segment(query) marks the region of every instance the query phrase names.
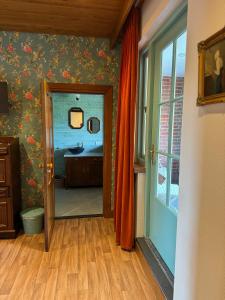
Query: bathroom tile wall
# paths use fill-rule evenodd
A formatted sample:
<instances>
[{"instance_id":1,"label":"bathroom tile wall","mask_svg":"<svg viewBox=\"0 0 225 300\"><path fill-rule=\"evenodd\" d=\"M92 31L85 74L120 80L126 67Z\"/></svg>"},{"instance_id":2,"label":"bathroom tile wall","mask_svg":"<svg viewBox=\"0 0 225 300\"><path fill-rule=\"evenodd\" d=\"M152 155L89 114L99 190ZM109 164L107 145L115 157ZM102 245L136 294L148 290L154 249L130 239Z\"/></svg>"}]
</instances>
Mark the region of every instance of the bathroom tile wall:
<instances>
[{"instance_id":1,"label":"bathroom tile wall","mask_svg":"<svg viewBox=\"0 0 225 300\"><path fill-rule=\"evenodd\" d=\"M64 153L66 152L69 147L73 147L78 145L82 143L86 151L93 151L96 149L100 150L103 145L104 121L104 95L76 94L55 93L52 94L53 102L53 114L54 136L55 162L55 175L65 175ZM80 129L72 129L68 124L68 111L73 107L78 107L82 109L84 113L84 126ZM92 117L97 117L100 121L100 131L95 134L91 134L87 129L87 120ZM79 101L75 100L78 96Z\"/></svg>"}]
</instances>

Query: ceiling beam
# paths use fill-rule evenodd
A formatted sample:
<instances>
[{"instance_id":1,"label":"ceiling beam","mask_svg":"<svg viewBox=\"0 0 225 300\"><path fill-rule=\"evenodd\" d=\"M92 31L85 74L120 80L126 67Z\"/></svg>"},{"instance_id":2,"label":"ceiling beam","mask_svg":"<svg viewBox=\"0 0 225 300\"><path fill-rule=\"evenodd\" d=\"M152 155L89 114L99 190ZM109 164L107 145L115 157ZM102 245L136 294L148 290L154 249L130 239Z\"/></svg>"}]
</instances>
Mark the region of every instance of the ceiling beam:
<instances>
[{"instance_id":1,"label":"ceiling beam","mask_svg":"<svg viewBox=\"0 0 225 300\"><path fill-rule=\"evenodd\" d=\"M115 45L121 31L124 24L125 23L128 16L132 8L136 1L134 0L123 0L124 3L121 9L120 15L118 19L117 23L111 37L111 47L112 49Z\"/></svg>"}]
</instances>

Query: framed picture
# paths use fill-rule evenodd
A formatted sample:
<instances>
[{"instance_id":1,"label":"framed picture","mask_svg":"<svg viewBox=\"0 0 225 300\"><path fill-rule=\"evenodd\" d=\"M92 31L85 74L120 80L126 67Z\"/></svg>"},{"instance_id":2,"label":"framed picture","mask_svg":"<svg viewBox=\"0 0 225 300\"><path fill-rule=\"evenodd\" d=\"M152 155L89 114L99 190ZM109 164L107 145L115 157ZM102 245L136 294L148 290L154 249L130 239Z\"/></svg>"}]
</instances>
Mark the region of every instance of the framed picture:
<instances>
[{"instance_id":1,"label":"framed picture","mask_svg":"<svg viewBox=\"0 0 225 300\"><path fill-rule=\"evenodd\" d=\"M199 73L198 90L198 94L197 105L205 105L215 103L225 102L225 26L224 28L210 37L206 40L201 42L198 44L199 64Z\"/></svg>"}]
</instances>

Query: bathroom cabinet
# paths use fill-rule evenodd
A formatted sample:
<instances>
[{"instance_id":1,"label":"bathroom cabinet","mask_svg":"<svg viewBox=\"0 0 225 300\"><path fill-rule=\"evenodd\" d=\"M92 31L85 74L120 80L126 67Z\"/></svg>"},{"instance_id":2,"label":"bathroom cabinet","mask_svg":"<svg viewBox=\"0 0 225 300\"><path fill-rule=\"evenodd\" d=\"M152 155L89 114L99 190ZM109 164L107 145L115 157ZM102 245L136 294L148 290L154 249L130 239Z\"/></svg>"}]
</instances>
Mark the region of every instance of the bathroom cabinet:
<instances>
[{"instance_id":1,"label":"bathroom cabinet","mask_svg":"<svg viewBox=\"0 0 225 300\"><path fill-rule=\"evenodd\" d=\"M18 231L20 227L20 217L19 215L21 207L21 195L20 172L20 163L19 142L19 138L7 137L0 137L0 238L15 238Z\"/></svg>"},{"instance_id":2,"label":"bathroom cabinet","mask_svg":"<svg viewBox=\"0 0 225 300\"><path fill-rule=\"evenodd\" d=\"M103 184L103 157L98 157L92 156L86 157L72 156L70 157L65 157L66 173L65 183L66 187L77 187L98 186L102 186Z\"/></svg>"}]
</instances>

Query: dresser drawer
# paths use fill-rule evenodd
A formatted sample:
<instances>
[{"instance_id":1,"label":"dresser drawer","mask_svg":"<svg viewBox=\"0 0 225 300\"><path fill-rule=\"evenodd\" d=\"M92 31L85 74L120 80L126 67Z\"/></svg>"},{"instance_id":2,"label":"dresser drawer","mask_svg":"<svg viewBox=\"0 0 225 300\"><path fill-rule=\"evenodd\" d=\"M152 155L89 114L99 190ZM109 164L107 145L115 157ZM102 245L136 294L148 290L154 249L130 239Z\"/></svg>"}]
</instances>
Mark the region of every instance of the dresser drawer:
<instances>
[{"instance_id":1,"label":"dresser drawer","mask_svg":"<svg viewBox=\"0 0 225 300\"><path fill-rule=\"evenodd\" d=\"M7 202L1 202L1 199L0 202L0 230L2 230L7 229L9 224L8 223L8 215L7 206Z\"/></svg>"},{"instance_id":2,"label":"dresser drawer","mask_svg":"<svg viewBox=\"0 0 225 300\"><path fill-rule=\"evenodd\" d=\"M8 153L8 148L9 147L5 146L0 145L0 155L7 155Z\"/></svg>"},{"instance_id":3,"label":"dresser drawer","mask_svg":"<svg viewBox=\"0 0 225 300\"><path fill-rule=\"evenodd\" d=\"M7 198L9 195L9 188L7 187L0 187L0 198Z\"/></svg>"},{"instance_id":4,"label":"dresser drawer","mask_svg":"<svg viewBox=\"0 0 225 300\"><path fill-rule=\"evenodd\" d=\"M10 169L9 160L7 156L1 156L0 154L0 186L9 186L10 184Z\"/></svg>"}]
</instances>

